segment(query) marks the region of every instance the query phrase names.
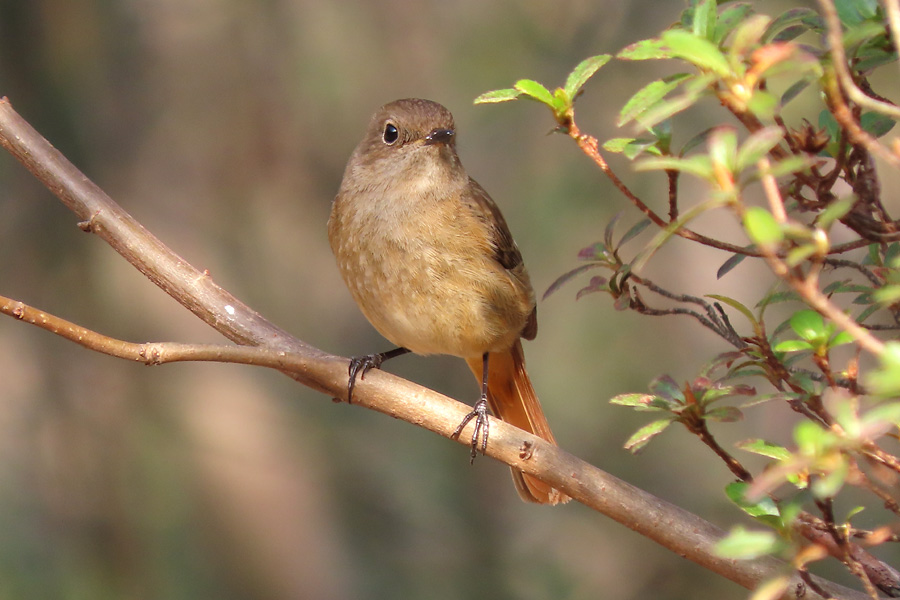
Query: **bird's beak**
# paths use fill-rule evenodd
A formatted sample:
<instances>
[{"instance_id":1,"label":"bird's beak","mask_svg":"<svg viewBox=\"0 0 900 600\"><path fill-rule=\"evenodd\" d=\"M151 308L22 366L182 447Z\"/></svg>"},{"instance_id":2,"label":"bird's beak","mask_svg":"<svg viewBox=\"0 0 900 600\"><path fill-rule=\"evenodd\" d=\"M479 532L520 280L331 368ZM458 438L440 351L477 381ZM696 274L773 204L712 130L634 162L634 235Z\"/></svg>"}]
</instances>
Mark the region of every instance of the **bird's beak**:
<instances>
[{"instance_id":1,"label":"bird's beak","mask_svg":"<svg viewBox=\"0 0 900 600\"><path fill-rule=\"evenodd\" d=\"M425 138L425 145L446 144L450 143L455 135L455 131L451 129L439 129L432 130Z\"/></svg>"}]
</instances>

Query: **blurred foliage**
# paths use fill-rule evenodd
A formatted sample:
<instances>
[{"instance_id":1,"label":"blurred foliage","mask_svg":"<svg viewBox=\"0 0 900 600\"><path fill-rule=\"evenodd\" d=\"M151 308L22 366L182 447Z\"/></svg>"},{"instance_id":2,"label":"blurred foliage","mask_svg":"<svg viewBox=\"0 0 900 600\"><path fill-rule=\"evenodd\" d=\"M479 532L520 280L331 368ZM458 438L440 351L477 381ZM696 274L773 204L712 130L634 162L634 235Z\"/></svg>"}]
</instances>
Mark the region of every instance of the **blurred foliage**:
<instances>
[{"instance_id":1,"label":"blurred foliage","mask_svg":"<svg viewBox=\"0 0 900 600\"><path fill-rule=\"evenodd\" d=\"M623 153L638 171L662 171L668 178L668 220L620 183L616 185L645 217L614 245L612 219L602 240L578 253L586 264L564 273L548 290L549 294L589 269L606 269L612 276L594 276L576 295L607 292L618 309L654 315L688 314L734 348L711 359L695 379L683 385L667 374L652 380L649 393L620 393L611 402L662 416L639 428L624 445L635 453L677 422L722 460L739 482L727 484L727 496L743 511L775 532L735 527L719 548L724 556L743 559L780 555L804 576L812 563L834 556L874 599L881 592L900 595L900 575L861 549L898 541L900 462L895 450L900 424L900 365L894 332L900 329L897 256L900 222L890 217L892 195L882 193L881 172L900 169L900 143L884 138L894 127L900 109L871 85L879 70L897 68L896 34L888 26L888 5L869 0L821 0L822 15L809 8L794 8L772 18L746 3L693 0L676 23L656 37L630 44L616 58L632 61L674 59L674 69L689 66L689 72L670 73L645 85L624 104L618 124L637 123L645 138L615 138L602 145L607 152ZM747 258L763 259L776 277L775 287L756 286L756 311L736 299L716 294L675 294L642 277L645 266L676 236L735 253L716 273L725 277ZM551 91L535 80L520 80L513 88L485 93L476 102L506 102L523 97L547 105L558 125L613 181L616 177L597 150L597 140L577 127L575 104L579 89L610 59L605 55L587 59L573 70L565 86ZM769 459L754 472L722 446L708 428L711 423L740 423L746 411L778 399L797 413L791 445L778 445L747 425L740 434L754 437L737 447ZM727 108L731 120L693 134L679 121L683 111L712 101ZM687 227L710 211L732 213L744 236L703 237ZM807 118L785 117L786 106L808 87L820 103L817 129ZM708 197L685 206L679 180L685 174L705 181ZM660 231L629 259L620 247L652 222ZM788 589L789 579L785 573L760 586L753 598L777 598ZM791 304L790 317L774 325L766 310L779 302ZM863 510L883 510L867 528L850 521ZM643 299L647 293L670 300L675 307L651 308ZM687 141L676 151L674 131L686 131ZM859 502L845 515L836 514L835 505ZM845 500L849 486L863 492L858 499Z\"/></svg>"},{"instance_id":2,"label":"blurred foliage","mask_svg":"<svg viewBox=\"0 0 900 600\"><path fill-rule=\"evenodd\" d=\"M463 161L504 210L537 287L547 286L590 239L605 238L581 251L584 270L607 269L583 289L580 297L610 293L615 302L573 303L558 293L540 306L540 336L527 347L529 370L563 447L675 503L720 521L734 515L720 487L728 471L683 436L654 436L638 458L620 449L646 416L608 409L606 402L650 380L667 422L699 425L743 413L747 424L766 429L752 456L801 457L782 476L791 486L823 456L850 456L845 438L804 441L812 455L799 455L786 411L828 388L803 361L850 348L825 319L819 332L790 326L799 296L779 287L752 310L769 272L682 239L639 218L621 236L609 223L622 209L620 195L556 136L547 138L548 122L524 107L492 111L470 105L480 92L529 72L536 79L512 89L543 97L536 81L556 79L580 63L558 91L547 89L556 125L577 99L579 126L605 140L614 168L665 169L665 180L641 174L628 183L639 197L666 198L673 172L692 175L679 183L685 197L706 198L701 212L675 215L676 224L724 235L735 219L727 209L744 202L765 173L783 177L844 153L852 170L863 164L818 95L820 57L806 47L817 43L817 13L788 1L691 5L680 18L684 0L444 2L283 0L279 2L33 0L0 2L0 92L79 167L166 243L274 321L315 345L350 356L385 345L360 316L334 269L323 226L344 165L376 106L403 96L431 97L454 110ZM745 591L574 505L551 511L519 502L504 466L481 460L469 468L465 449L367 411L333 404L275 374L215 365L175 365L148 370L100 357L10 321L0 323L0 482L0 598L300 598L558 598L633 597L700 598L745 597ZM76 226L73 217L8 157L0 159L0 279L4 293L110 335L137 340L218 341L217 337ZM877 320L896 283L896 243L875 245L861 262L878 280L839 277L827 294L855 300ZM884 81L886 38L873 27L881 13L843 3L854 65L876 85ZM389 369L459 398L473 400L478 389L461 360L406 358ZM821 255L821 236L748 210L748 230L804 267ZM739 359L704 366L731 328L723 305L745 316L751 329L782 319L786 325L751 333L758 343ZM791 368L788 391L755 390L764 404L733 406L750 388L721 377L732 368L752 377L783 361ZM726 79L737 107L766 124L739 143L738 127L723 130L713 88ZM827 239L844 235L848 190L811 209ZM634 292L638 285L650 290L703 289L710 298L674 294L671 319L645 319L655 311ZM871 383L887 398L895 394L900 353L889 343ZM871 109L858 116L863 129L883 137L890 122ZM654 231L640 272L624 249ZM786 145L803 160L773 160L765 172L757 159ZM788 56L753 54L760 46L802 41ZM875 529L882 517L874 508L854 517L861 529ZM776 138L776 115L792 111L790 136ZM782 348L772 364L762 350L793 340L811 348ZM720 448L748 435L722 428ZM841 423L871 422L850 411ZM777 15L757 38L764 14ZM672 64L695 65L672 75Z\"/></svg>"}]
</instances>

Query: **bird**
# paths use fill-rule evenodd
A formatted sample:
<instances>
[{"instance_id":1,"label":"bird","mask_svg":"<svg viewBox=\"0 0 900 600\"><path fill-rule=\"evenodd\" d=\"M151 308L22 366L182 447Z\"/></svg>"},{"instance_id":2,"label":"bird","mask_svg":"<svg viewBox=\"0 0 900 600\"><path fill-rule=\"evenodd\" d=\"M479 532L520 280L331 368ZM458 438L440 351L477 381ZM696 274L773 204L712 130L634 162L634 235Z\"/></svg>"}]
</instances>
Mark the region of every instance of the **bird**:
<instances>
[{"instance_id":1,"label":"bird","mask_svg":"<svg viewBox=\"0 0 900 600\"><path fill-rule=\"evenodd\" d=\"M520 252L495 201L465 170L456 151L456 130L451 112L440 104L429 100L409 98L386 103L372 116L364 137L349 158L328 222L328 238L342 277L360 310L378 332L397 347L391 351L352 358L349 369L348 398L351 402L356 379L391 358L410 352L421 355L444 354L463 358L481 385L481 397L453 434L457 438L470 420L476 420L470 446L473 461L478 450L485 452L489 433L488 407L494 416L556 445L556 442L526 370L521 339L533 340L537 333L537 316L534 292ZM565 494L534 477L512 467L512 477L520 497L525 501L551 505L569 501Z\"/></svg>"}]
</instances>

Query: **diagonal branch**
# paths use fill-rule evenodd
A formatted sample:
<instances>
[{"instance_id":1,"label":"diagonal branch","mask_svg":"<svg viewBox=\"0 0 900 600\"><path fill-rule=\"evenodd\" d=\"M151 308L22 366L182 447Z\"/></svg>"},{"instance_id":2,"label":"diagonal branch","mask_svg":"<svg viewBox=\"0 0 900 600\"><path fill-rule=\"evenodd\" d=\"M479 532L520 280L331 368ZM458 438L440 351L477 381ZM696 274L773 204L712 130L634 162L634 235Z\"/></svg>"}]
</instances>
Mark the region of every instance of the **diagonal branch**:
<instances>
[{"instance_id":1,"label":"diagonal branch","mask_svg":"<svg viewBox=\"0 0 900 600\"><path fill-rule=\"evenodd\" d=\"M117 204L73 165L16 112L6 98L0 98L0 144L21 162L35 177L46 185L80 220L79 227L100 237L150 280L204 321L233 341L243 344L256 345L264 344L274 347L313 354L319 351L293 337L268 321L213 282L208 272L201 272L172 251Z\"/></svg>"},{"instance_id":2,"label":"diagonal branch","mask_svg":"<svg viewBox=\"0 0 900 600\"><path fill-rule=\"evenodd\" d=\"M713 546L725 535L720 529L698 517L625 482L569 454L539 438L498 420L493 420L486 455L541 478L586 505L681 555L750 589L767 579L786 571L789 566L771 557L747 562L717 557ZM54 333L90 349L120 358L152 365L186 361L209 361L245 364L273 368L290 374L302 373L310 386L333 396L344 396L346 391L346 359L321 352L314 356L262 347L202 344L160 343L135 343L114 339L0 295L0 312ZM468 406L428 389L381 371L372 371L354 388L354 403L415 424L451 439L457 425L469 411ZM814 584L828 590L834 598L864 598L861 594L816 578ZM799 576L795 576L795 597L809 597ZM468 446L468 436L463 434L456 441Z\"/></svg>"},{"instance_id":3,"label":"diagonal branch","mask_svg":"<svg viewBox=\"0 0 900 600\"><path fill-rule=\"evenodd\" d=\"M257 364L283 371L305 385L334 397L346 398L347 360L328 354L287 334L214 283L208 274L195 269L160 242L83 175L13 110L7 99L0 99L0 142L82 220L82 228L100 236L147 277L215 329L237 343L254 347L131 344L115 340L8 299L0 299L4 312L72 339L86 341L93 348L134 360L155 363L171 357ZM714 551L724 532L708 522L612 476L548 443L498 420L493 420L487 455L546 481L575 499L677 553L750 589L764 581L791 570L791 566L772 558L743 561L721 558ZM355 388L354 403L426 428L449 438L470 407L388 373L373 371ZM817 578L815 584L836 598L866 598L860 593ZM811 597L812 591L799 575L794 575L788 597Z\"/></svg>"}]
</instances>

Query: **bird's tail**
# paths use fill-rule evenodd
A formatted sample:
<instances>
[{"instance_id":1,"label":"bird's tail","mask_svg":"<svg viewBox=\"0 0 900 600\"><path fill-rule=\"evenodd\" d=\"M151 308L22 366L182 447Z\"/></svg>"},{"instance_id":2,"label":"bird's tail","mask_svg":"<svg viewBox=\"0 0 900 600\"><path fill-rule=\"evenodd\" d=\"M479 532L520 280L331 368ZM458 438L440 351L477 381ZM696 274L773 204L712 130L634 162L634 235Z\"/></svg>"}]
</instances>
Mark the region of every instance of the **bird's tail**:
<instances>
[{"instance_id":1,"label":"bird's tail","mask_svg":"<svg viewBox=\"0 0 900 600\"><path fill-rule=\"evenodd\" d=\"M521 341L517 341L509 351L501 353L491 353L489 357L488 388L488 404L494 416L508 423L533 434L553 444L557 444L526 371L523 351ZM512 477L519 495L524 501L553 505L566 502L571 498L540 480L513 468ZM482 382L483 361L480 357L466 360L478 381Z\"/></svg>"}]
</instances>

